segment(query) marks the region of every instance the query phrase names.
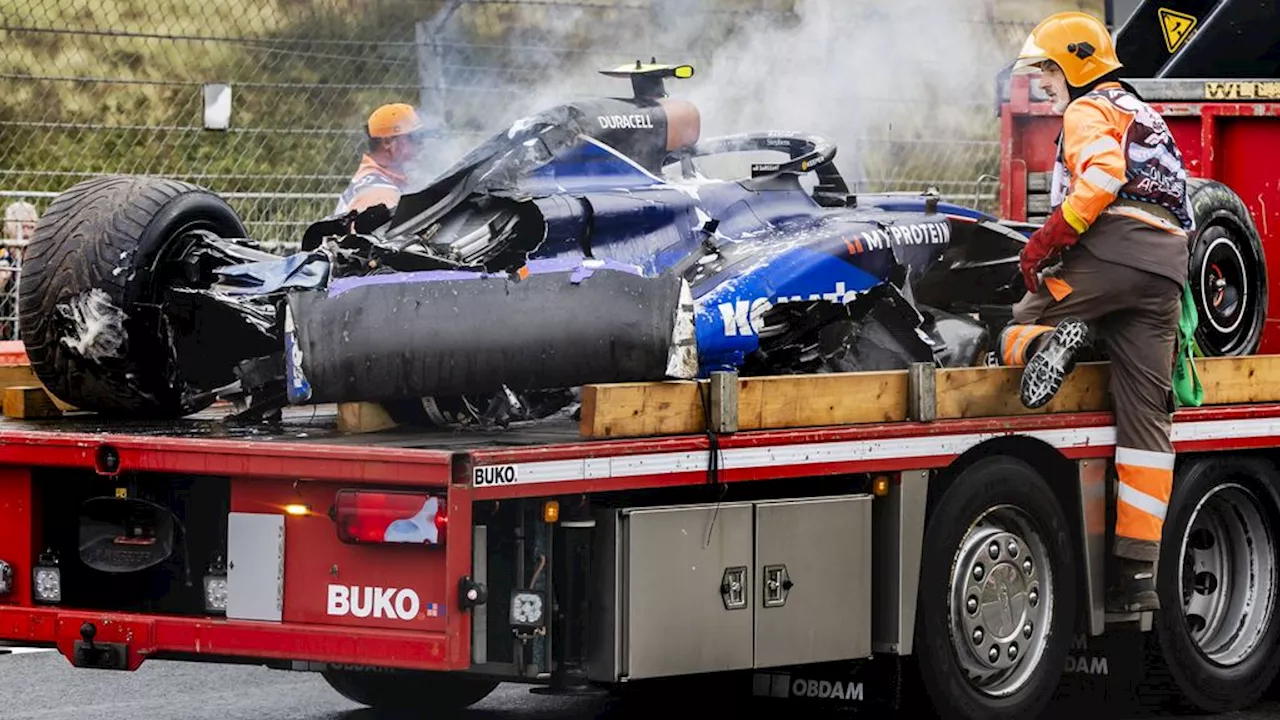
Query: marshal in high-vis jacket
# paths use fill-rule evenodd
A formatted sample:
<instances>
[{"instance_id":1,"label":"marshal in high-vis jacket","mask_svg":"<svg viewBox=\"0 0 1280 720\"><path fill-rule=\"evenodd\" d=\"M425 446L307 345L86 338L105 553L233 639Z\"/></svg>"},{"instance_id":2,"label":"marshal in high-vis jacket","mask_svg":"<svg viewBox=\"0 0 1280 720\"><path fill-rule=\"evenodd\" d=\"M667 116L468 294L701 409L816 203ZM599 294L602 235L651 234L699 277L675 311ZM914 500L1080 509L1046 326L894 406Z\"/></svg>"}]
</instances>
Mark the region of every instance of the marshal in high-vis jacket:
<instances>
[{"instance_id":1,"label":"marshal in high-vis jacket","mask_svg":"<svg viewBox=\"0 0 1280 720\"><path fill-rule=\"evenodd\" d=\"M1187 237L1195 228L1187 190L1187 175L1183 160L1165 121L1153 108L1117 83L1108 81L1072 102L1065 112L1051 188L1051 206L1061 208L1064 219L1081 235L1080 243L1100 259L1167 277L1180 285L1187 281ZM1153 231L1127 233L1123 242L1115 242L1115 234L1086 232L1105 215L1116 215L1140 221Z\"/></svg>"}]
</instances>

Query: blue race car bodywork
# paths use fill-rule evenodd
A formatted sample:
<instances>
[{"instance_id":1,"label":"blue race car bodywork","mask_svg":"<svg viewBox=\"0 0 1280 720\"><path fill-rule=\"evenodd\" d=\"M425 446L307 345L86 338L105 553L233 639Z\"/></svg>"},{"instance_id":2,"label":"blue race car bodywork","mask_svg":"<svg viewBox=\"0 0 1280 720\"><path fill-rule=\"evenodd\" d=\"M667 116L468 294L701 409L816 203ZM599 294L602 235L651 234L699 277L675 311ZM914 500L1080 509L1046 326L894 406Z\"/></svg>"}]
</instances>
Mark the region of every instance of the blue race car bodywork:
<instances>
[{"instance_id":1,"label":"blue race car bodywork","mask_svg":"<svg viewBox=\"0 0 1280 720\"><path fill-rule=\"evenodd\" d=\"M951 366L981 363L1001 314L1022 292L1016 257L1030 227L1006 223L972 209L939 202L937 196L851 194L833 163L836 147L821 137L767 131L699 141L697 109L652 90L658 68L635 73L636 98L585 100L549 109L496 134L424 188L404 195L394 210L380 206L314 223L303 238L301 252L282 258L258 252L243 240L202 236L187 253L187 267L211 268L208 282L187 282L169 292L168 303L185 313L204 307L204 316L228 318L221 331L231 349L201 352L198 362L221 367L188 375L222 378L218 385L188 388L190 395L230 397L258 410L273 405L366 400L441 408L439 399L503 398L508 408L542 392L554 394L588 383L694 378L725 369L753 375L896 368L921 360ZM710 180L695 168L701 158L739 152L770 152L782 158L752 166L750 178Z\"/></svg>"}]
</instances>

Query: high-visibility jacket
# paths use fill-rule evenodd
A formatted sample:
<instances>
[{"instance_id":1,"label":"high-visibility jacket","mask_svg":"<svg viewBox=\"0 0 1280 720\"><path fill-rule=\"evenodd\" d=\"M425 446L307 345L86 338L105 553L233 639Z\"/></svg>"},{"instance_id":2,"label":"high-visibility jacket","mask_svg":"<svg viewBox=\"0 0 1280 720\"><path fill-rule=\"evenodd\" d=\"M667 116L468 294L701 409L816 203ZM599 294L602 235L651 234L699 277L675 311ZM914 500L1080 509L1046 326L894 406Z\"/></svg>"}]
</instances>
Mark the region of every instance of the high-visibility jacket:
<instances>
[{"instance_id":1,"label":"high-visibility jacket","mask_svg":"<svg viewBox=\"0 0 1280 720\"><path fill-rule=\"evenodd\" d=\"M1051 188L1051 206L1062 208L1065 219L1082 235L1103 213L1124 215L1184 237L1196 228L1187 191L1187 175L1181 154L1163 118L1149 105L1114 82L1101 84L1069 105L1065 113Z\"/></svg>"},{"instance_id":2,"label":"high-visibility jacket","mask_svg":"<svg viewBox=\"0 0 1280 720\"><path fill-rule=\"evenodd\" d=\"M363 196L377 195L384 204L395 204L406 182L406 177L378 164L370 155L365 154L346 190L341 195L334 212L335 216L346 214L357 202Z\"/></svg>"}]
</instances>

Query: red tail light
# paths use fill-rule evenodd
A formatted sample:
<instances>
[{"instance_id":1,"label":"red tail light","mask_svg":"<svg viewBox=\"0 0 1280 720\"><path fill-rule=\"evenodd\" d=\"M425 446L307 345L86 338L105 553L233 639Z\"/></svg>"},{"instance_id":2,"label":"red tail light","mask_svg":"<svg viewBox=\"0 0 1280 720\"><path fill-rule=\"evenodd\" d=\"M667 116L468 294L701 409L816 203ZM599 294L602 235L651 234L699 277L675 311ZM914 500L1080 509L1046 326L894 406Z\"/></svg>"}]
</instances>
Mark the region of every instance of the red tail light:
<instances>
[{"instance_id":1,"label":"red tail light","mask_svg":"<svg viewBox=\"0 0 1280 720\"><path fill-rule=\"evenodd\" d=\"M339 538L346 543L394 543L440 545L445 543L447 524L447 505L446 498L425 493L342 490L337 493L334 517Z\"/></svg>"}]
</instances>

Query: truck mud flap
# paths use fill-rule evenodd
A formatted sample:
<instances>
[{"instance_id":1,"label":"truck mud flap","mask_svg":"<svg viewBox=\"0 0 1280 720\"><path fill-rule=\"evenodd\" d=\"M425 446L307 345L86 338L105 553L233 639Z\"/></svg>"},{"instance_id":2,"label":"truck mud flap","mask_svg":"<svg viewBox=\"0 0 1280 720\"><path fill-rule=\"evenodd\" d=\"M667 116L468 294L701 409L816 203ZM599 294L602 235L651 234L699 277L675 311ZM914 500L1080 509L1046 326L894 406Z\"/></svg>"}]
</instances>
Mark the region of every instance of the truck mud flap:
<instances>
[{"instance_id":1,"label":"truck mud flap","mask_svg":"<svg viewBox=\"0 0 1280 720\"><path fill-rule=\"evenodd\" d=\"M830 713L864 715L870 717L880 717L903 709L904 668L905 658L885 655L870 660L822 664L803 667L758 670L751 673L751 701L784 717L794 715L798 717L823 716Z\"/></svg>"},{"instance_id":2,"label":"truck mud flap","mask_svg":"<svg viewBox=\"0 0 1280 720\"><path fill-rule=\"evenodd\" d=\"M697 372L692 299L688 284L679 276L644 277L632 271L602 267L579 267L567 270L532 271L523 279L455 272L392 274L337 280L326 291L297 291L288 296L286 311L286 369L290 403L382 401L491 392L570 388L585 384L689 378Z\"/></svg>"},{"instance_id":3,"label":"truck mud flap","mask_svg":"<svg viewBox=\"0 0 1280 720\"><path fill-rule=\"evenodd\" d=\"M1164 678L1151 676L1149 669L1155 665L1147 660L1152 649L1148 642L1152 636L1143 632L1134 624L1108 625L1106 634L1093 638L1080 631L1074 636L1059 689L1049 717L1079 717L1080 713L1095 712L1104 707L1116 713L1138 713L1158 707L1166 700L1172 698L1172 689L1165 687Z\"/></svg>"}]
</instances>

